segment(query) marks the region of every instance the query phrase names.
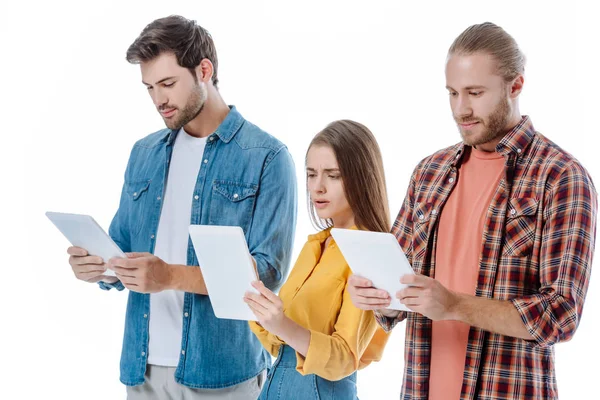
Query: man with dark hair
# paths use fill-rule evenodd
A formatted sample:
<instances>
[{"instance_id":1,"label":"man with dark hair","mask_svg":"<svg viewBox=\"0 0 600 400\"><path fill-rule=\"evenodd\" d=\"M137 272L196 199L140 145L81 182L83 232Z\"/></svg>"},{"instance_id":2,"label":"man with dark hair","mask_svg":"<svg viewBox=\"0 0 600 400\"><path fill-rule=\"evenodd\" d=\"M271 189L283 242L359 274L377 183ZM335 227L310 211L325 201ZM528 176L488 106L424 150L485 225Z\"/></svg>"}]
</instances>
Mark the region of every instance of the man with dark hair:
<instances>
[{"instance_id":1,"label":"man with dark hair","mask_svg":"<svg viewBox=\"0 0 600 400\"><path fill-rule=\"evenodd\" d=\"M414 170L405 200L392 229L417 274L400 278L408 286L394 295L413 312L389 310L390 299L387 292L375 289L367 279L356 276L349 278L350 292L355 305L363 309L373 309L380 324L388 331L406 318L405 370L401 399L558 399L554 365L554 344L572 339L579 324L589 283L596 234L597 194L592 181L584 167L571 155L534 129L531 118L520 114L518 100L523 88L525 58L512 37L500 27L492 23L472 25L456 39L450 48L446 64L446 83L452 112L463 141L425 158Z\"/></svg>"},{"instance_id":2,"label":"man with dark hair","mask_svg":"<svg viewBox=\"0 0 600 400\"><path fill-rule=\"evenodd\" d=\"M244 119L234 106L227 106L217 90L217 55L211 36L194 22L177 15L157 20L148 25L127 51L127 61L140 65L143 83L167 127L140 140L133 147L126 172L119 206L108 233L127 255L126 259L112 259L106 264L82 248L69 247L70 263L77 278L90 282L98 282L102 289L130 289L126 316L120 379L126 385L129 399L197 398L202 399L255 399L260 392L266 368L270 366L270 358L248 327L247 322L221 319L215 317L188 233L189 224L241 226L260 278L272 290L281 285L289 266L296 220L296 178L293 161L286 147L276 139ZM116 278L103 275L108 267L116 272Z\"/></svg>"}]
</instances>

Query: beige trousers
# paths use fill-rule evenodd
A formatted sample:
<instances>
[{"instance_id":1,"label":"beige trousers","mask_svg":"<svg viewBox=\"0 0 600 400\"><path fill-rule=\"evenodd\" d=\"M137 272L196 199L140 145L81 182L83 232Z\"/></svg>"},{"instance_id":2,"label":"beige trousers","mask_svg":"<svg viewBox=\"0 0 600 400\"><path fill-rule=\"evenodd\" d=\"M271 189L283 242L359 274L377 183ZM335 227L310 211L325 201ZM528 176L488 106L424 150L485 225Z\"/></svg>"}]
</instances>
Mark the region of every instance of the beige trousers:
<instances>
[{"instance_id":1,"label":"beige trousers","mask_svg":"<svg viewBox=\"0 0 600 400\"><path fill-rule=\"evenodd\" d=\"M233 386L219 389L192 389L178 383L174 380L175 367L168 367L152 365L147 365L144 384L137 386L127 387L127 400L240 400L256 400L260 393L267 373L264 371L256 377Z\"/></svg>"}]
</instances>

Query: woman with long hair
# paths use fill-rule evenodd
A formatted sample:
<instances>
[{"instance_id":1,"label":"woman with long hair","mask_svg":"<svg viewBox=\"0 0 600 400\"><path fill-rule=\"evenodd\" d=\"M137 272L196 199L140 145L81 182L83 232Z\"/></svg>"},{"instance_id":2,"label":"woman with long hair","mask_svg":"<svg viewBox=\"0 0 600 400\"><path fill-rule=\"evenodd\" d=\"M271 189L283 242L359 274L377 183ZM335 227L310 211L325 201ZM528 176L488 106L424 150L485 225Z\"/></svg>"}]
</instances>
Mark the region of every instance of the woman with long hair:
<instances>
[{"instance_id":1,"label":"woman with long hair","mask_svg":"<svg viewBox=\"0 0 600 400\"><path fill-rule=\"evenodd\" d=\"M263 400L282 399L357 399L356 371L380 359L388 337L378 325L371 311L360 310L352 304L347 288L347 281L352 272L330 234L331 227L382 232L390 232L390 222L386 186L380 149L373 135L364 125L348 120L342 120L331 123L313 138L306 155L307 197L312 224L321 231L310 236L287 280L277 296L259 281L252 284L261 294L247 293L245 299L259 321L250 323L251 329L269 353L277 358L268 374L259 399Z\"/></svg>"}]
</instances>

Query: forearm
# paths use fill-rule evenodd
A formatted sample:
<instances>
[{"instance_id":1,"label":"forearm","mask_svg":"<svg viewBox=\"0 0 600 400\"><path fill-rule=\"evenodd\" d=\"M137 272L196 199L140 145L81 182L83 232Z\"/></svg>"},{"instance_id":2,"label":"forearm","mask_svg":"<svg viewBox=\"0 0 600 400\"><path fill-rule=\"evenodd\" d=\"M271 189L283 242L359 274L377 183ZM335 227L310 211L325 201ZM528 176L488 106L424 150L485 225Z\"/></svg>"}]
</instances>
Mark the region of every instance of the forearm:
<instances>
[{"instance_id":1,"label":"forearm","mask_svg":"<svg viewBox=\"0 0 600 400\"><path fill-rule=\"evenodd\" d=\"M483 298L462 294L457 294L457 299L455 304L451 307L448 319L457 320L484 330L495 333L527 340L534 340L534 338L529 332L523 322L520 314L515 307L510 301L506 301Z\"/></svg>"},{"instance_id":2,"label":"forearm","mask_svg":"<svg viewBox=\"0 0 600 400\"><path fill-rule=\"evenodd\" d=\"M281 339L288 345L303 356L306 357L309 347L311 335L309 331L292 320L286 317L277 336Z\"/></svg>"},{"instance_id":3,"label":"forearm","mask_svg":"<svg viewBox=\"0 0 600 400\"><path fill-rule=\"evenodd\" d=\"M192 293L207 295L207 290L200 268L196 266L176 265L170 263L169 267L171 271L171 282L168 289L177 290Z\"/></svg>"}]
</instances>

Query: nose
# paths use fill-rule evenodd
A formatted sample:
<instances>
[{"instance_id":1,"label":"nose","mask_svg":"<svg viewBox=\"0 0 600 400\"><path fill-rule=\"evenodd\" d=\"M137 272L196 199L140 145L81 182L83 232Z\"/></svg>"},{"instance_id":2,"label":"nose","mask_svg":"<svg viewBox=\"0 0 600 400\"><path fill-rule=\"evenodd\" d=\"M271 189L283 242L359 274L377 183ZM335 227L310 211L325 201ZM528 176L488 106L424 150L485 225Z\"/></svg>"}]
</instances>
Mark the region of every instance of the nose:
<instances>
[{"instance_id":1,"label":"nose","mask_svg":"<svg viewBox=\"0 0 600 400\"><path fill-rule=\"evenodd\" d=\"M326 175L322 174L318 177L317 184L317 191L319 194L323 194L326 193L325 176Z\"/></svg>"},{"instance_id":2,"label":"nose","mask_svg":"<svg viewBox=\"0 0 600 400\"><path fill-rule=\"evenodd\" d=\"M156 107L159 108L168 104L168 97L162 91L157 88L153 91L152 95L152 99Z\"/></svg>"},{"instance_id":3,"label":"nose","mask_svg":"<svg viewBox=\"0 0 600 400\"><path fill-rule=\"evenodd\" d=\"M467 118L471 116L473 112L469 97L467 96L463 96L459 94L453 101L453 105L452 106L453 110L453 114L454 114L456 118L461 119Z\"/></svg>"},{"instance_id":4,"label":"nose","mask_svg":"<svg viewBox=\"0 0 600 400\"><path fill-rule=\"evenodd\" d=\"M322 194L326 193L326 187L324 182L324 178L322 174L319 174L319 175L315 177L309 181L309 191L310 191L316 194L322 195Z\"/></svg>"}]
</instances>

